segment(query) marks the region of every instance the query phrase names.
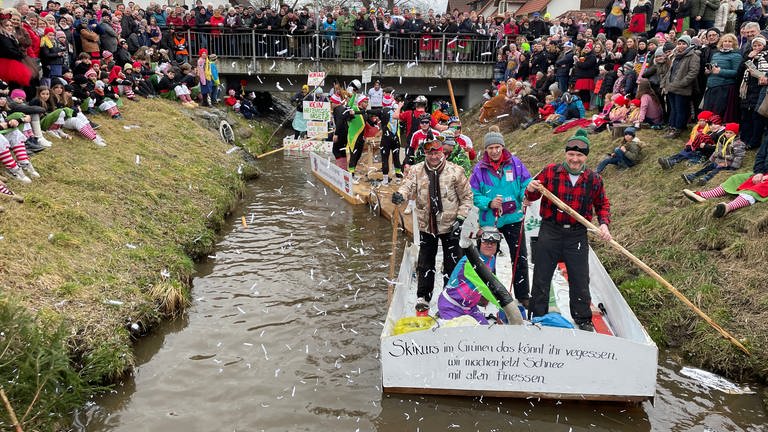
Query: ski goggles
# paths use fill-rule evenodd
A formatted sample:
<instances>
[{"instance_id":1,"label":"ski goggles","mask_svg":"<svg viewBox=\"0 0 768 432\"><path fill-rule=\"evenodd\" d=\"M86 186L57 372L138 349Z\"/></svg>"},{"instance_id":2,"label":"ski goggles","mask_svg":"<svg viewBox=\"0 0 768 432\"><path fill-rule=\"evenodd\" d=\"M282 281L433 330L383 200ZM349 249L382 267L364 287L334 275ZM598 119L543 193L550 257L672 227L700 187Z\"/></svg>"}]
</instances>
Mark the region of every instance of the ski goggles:
<instances>
[{"instance_id":1,"label":"ski goggles","mask_svg":"<svg viewBox=\"0 0 768 432\"><path fill-rule=\"evenodd\" d=\"M423 145L424 151L425 153L429 153L434 151L438 151L442 152L443 148L443 144L442 141L436 140L432 140L430 141L425 141Z\"/></svg>"},{"instance_id":2,"label":"ski goggles","mask_svg":"<svg viewBox=\"0 0 768 432\"><path fill-rule=\"evenodd\" d=\"M502 237L501 233L497 232L488 231L484 231L480 236L480 240L483 242L493 242L500 243L502 238Z\"/></svg>"}]
</instances>

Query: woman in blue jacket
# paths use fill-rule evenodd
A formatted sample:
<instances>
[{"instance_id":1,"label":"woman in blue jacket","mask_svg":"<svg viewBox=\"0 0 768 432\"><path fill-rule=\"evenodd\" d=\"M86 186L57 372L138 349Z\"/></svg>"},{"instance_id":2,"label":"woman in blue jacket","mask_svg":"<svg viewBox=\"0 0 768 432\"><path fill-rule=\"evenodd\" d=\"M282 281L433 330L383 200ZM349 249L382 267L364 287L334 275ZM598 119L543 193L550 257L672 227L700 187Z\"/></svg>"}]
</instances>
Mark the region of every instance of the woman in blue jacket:
<instances>
[{"instance_id":1,"label":"woman in blue jacket","mask_svg":"<svg viewBox=\"0 0 768 432\"><path fill-rule=\"evenodd\" d=\"M484 152L481 159L475 167L470 178L470 183L474 196L474 205L480 209L479 224L483 226L496 226L503 235L509 247L511 260L513 267L513 282L515 298L526 307L529 299L528 261L523 228L523 201L525 189L532 178L524 164L504 147L504 138L497 126L492 126L484 138Z\"/></svg>"},{"instance_id":2,"label":"woman in blue jacket","mask_svg":"<svg viewBox=\"0 0 768 432\"><path fill-rule=\"evenodd\" d=\"M717 46L719 51L714 52L710 63L705 65L704 73L707 77L706 89L703 98L703 110L707 110L719 115L723 120L723 124L738 121L738 93L737 84L740 78L737 74L742 62L742 57L739 52L737 38L732 34L725 34L720 39Z\"/></svg>"}]
</instances>

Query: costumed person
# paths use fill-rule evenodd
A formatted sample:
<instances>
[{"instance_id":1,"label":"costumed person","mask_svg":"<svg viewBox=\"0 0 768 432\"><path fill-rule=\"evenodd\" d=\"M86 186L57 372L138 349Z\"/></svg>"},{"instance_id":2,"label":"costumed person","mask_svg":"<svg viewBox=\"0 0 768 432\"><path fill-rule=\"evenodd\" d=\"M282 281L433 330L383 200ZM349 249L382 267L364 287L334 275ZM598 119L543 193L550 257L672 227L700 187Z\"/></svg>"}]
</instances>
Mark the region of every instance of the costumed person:
<instances>
[{"instance_id":1,"label":"costumed person","mask_svg":"<svg viewBox=\"0 0 768 432\"><path fill-rule=\"evenodd\" d=\"M449 129L453 130L455 138L457 142L467 154L470 160L473 161L475 160L477 155L475 150L473 147L473 142L469 136L462 134L462 125L460 119L457 117L451 117L448 123Z\"/></svg>"},{"instance_id":2,"label":"costumed person","mask_svg":"<svg viewBox=\"0 0 768 432\"><path fill-rule=\"evenodd\" d=\"M606 16L604 23L607 39L614 40L621 36L626 24L626 15L629 11L629 7L627 2L623 0L616 0L607 3L605 10Z\"/></svg>"},{"instance_id":3,"label":"costumed person","mask_svg":"<svg viewBox=\"0 0 768 432\"><path fill-rule=\"evenodd\" d=\"M713 210L713 217L720 218L740 208L751 206L757 202L763 202L768 200L768 141L764 141L757 153L752 173L742 173L733 175L717 188L705 191L691 191L687 189L683 190L684 195L695 202L702 203L709 199L725 197L729 195L738 195L731 202L719 202Z\"/></svg>"},{"instance_id":4,"label":"costumed person","mask_svg":"<svg viewBox=\"0 0 768 432\"><path fill-rule=\"evenodd\" d=\"M534 254L535 265L529 310L534 318L548 314L549 294L553 273L559 261L564 261L568 274L570 313L578 328L585 331L595 331L592 323L591 300L589 288L589 246L586 227L547 199L543 197L540 210L542 222ZM539 187L544 187L588 220L596 213L599 224L598 236L607 241L612 240L608 226L610 222L610 204L600 175L586 167L586 163L590 148L586 130L580 129L565 144L565 162L547 165L526 187L526 198L531 202L542 197Z\"/></svg>"},{"instance_id":5,"label":"costumed person","mask_svg":"<svg viewBox=\"0 0 768 432\"><path fill-rule=\"evenodd\" d=\"M31 177L39 179L40 175L32 165L26 150L25 145L26 138L22 132L23 127L31 121L30 116L20 112L15 112L8 104L6 97L0 97L0 161L6 169L10 176L14 179L27 184L32 182ZM21 92L20 88L11 92L11 97L14 98L14 92Z\"/></svg>"},{"instance_id":6,"label":"costumed person","mask_svg":"<svg viewBox=\"0 0 768 432\"><path fill-rule=\"evenodd\" d=\"M412 166L404 182L392 196L392 203L399 206L406 198L415 200L415 205L420 235L419 252L416 269L418 281L416 309L418 314L427 315L435 286L435 261L439 241L442 245L443 263L442 267L444 287L462 255L459 240L462 225L472 205L472 190L462 168L446 160L440 140L432 140L424 143L426 161Z\"/></svg>"},{"instance_id":7,"label":"costumed person","mask_svg":"<svg viewBox=\"0 0 768 432\"><path fill-rule=\"evenodd\" d=\"M361 180L355 172L357 163L362 155L364 149L365 141L363 134L366 122L365 114L368 104L368 97L359 93L361 84L358 80L353 80L347 90L350 95L347 105L346 117L347 125L347 148L350 152L350 156L347 170L352 174L352 182L357 183Z\"/></svg>"},{"instance_id":8,"label":"costumed person","mask_svg":"<svg viewBox=\"0 0 768 432\"><path fill-rule=\"evenodd\" d=\"M409 144L414 133L419 130L419 121L423 114L427 113L426 109L428 102L427 97L420 95L414 99L414 110L403 110L404 100L399 103L401 109L399 121L402 129L401 138L401 142ZM447 126L439 125L430 115L430 126L439 131L444 130Z\"/></svg>"},{"instance_id":9,"label":"costumed person","mask_svg":"<svg viewBox=\"0 0 768 432\"><path fill-rule=\"evenodd\" d=\"M347 107L342 98L342 92L335 92L329 98L331 105L332 113L332 118L334 125L332 139L332 152L334 156L336 165L345 170L347 169L347 155L346 151L347 143L347 134L348 130L346 118Z\"/></svg>"},{"instance_id":10,"label":"costumed person","mask_svg":"<svg viewBox=\"0 0 768 432\"><path fill-rule=\"evenodd\" d=\"M687 160L696 163L700 162L706 155L702 152L703 147L713 145L713 140L709 133L710 130L709 121L713 114L711 111L701 111L697 117L697 125L693 127L689 139L686 143L683 150L672 156L659 158L658 162L663 169L669 169L678 163Z\"/></svg>"},{"instance_id":11,"label":"costumed person","mask_svg":"<svg viewBox=\"0 0 768 432\"><path fill-rule=\"evenodd\" d=\"M196 70L200 86L202 102L202 106L211 107L210 95L211 91L212 91L213 81L210 62L208 58L208 50L204 48L201 48L198 53L197 67Z\"/></svg>"},{"instance_id":12,"label":"costumed person","mask_svg":"<svg viewBox=\"0 0 768 432\"><path fill-rule=\"evenodd\" d=\"M470 183L473 193L474 205L480 209L479 222L480 226L496 226L503 235L509 248L513 272L513 282L515 298L527 308L530 296L529 292L528 261L523 222L525 213L523 201L525 197L525 190L531 179L531 175L522 161L505 148L505 141L497 126L492 126L484 138L485 150L471 174Z\"/></svg>"},{"instance_id":13,"label":"costumed person","mask_svg":"<svg viewBox=\"0 0 768 432\"><path fill-rule=\"evenodd\" d=\"M385 185L389 184L389 176L390 154L392 155L392 164L394 168L394 175L395 181L399 184L403 177L400 156L399 126L400 106L394 104L394 99L389 100L385 98L392 93L387 93L386 88L384 93L385 97L382 107L379 111L378 115L381 121L382 127L382 132L380 149L383 179L381 184Z\"/></svg>"},{"instance_id":14,"label":"costumed person","mask_svg":"<svg viewBox=\"0 0 768 432\"><path fill-rule=\"evenodd\" d=\"M466 176L468 179L470 177L472 170L471 162L463 148L459 145L455 139L454 132L450 129L442 132L435 138L442 142L444 153L448 161L458 165L463 168Z\"/></svg>"},{"instance_id":15,"label":"costumed person","mask_svg":"<svg viewBox=\"0 0 768 432\"><path fill-rule=\"evenodd\" d=\"M477 268L464 255L459 261L454 269L446 286L438 299L439 318L448 320L463 316L470 316L482 325L487 325L488 321L477 305L484 306L489 302L494 304L499 310L503 310L507 317L512 317L512 324L523 324L519 309L507 290L496 279L496 283L486 284L481 277ZM492 272L491 277L495 279L496 263L496 255L500 249L501 233L493 226L481 227L481 232L478 237L478 252L483 264Z\"/></svg>"},{"instance_id":16,"label":"costumed person","mask_svg":"<svg viewBox=\"0 0 768 432\"><path fill-rule=\"evenodd\" d=\"M682 178L686 183L691 184L695 181L700 185L704 185L719 172L725 170L735 170L741 168L742 163L746 152L746 144L738 138L739 128L739 123L726 123L724 131L717 140L716 146L714 151L709 158L705 166L694 173L686 174L682 174Z\"/></svg>"},{"instance_id":17,"label":"costumed person","mask_svg":"<svg viewBox=\"0 0 768 432\"><path fill-rule=\"evenodd\" d=\"M303 103L306 97L309 93L309 85L302 85L302 89L291 98L291 102L295 105L295 111L294 118L292 122L292 127L294 130L294 139L297 140L303 135L305 135L307 130L307 121L304 117L303 110Z\"/></svg>"}]
</instances>

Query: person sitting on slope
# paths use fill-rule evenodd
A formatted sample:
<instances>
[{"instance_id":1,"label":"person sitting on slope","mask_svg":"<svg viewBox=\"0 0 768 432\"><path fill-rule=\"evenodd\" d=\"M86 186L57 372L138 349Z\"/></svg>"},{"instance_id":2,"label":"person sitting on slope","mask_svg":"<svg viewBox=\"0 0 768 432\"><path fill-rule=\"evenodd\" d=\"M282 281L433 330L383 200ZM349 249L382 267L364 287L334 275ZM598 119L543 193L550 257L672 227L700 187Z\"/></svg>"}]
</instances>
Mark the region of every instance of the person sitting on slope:
<instances>
[{"instance_id":1,"label":"person sitting on slope","mask_svg":"<svg viewBox=\"0 0 768 432\"><path fill-rule=\"evenodd\" d=\"M719 172L725 170L735 170L741 167L746 151L746 144L738 138L739 127L739 123L726 123L724 133L718 138L715 150L709 158L707 164L702 168L694 173L684 174L680 175L686 183L691 184L699 177L697 181L697 185L703 185L712 178Z\"/></svg>"},{"instance_id":2,"label":"person sitting on slope","mask_svg":"<svg viewBox=\"0 0 768 432\"><path fill-rule=\"evenodd\" d=\"M624 131L623 137L618 145L611 154L599 163L595 171L599 174L610 164L615 165L620 169L630 168L638 163L642 157L642 150L644 145L636 136L636 129L633 127L627 127Z\"/></svg>"},{"instance_id":3,"label":"person sitting on slope","mask_svg":"<svg viewBox=\"0 0 768 432\"><path fill-rule=\"evenodd\" d=\"M704 191L692 191L688 189L683 189L683 194L692 201L702 203L709 199L724 197L728 195L738 195L731 202L719 202L713 210L713 216L718 219L740 208L751 206L759 201L763 202L768 200L768 142L764 141L757 153L752 173L746 173L734 174L719 186L713 189Z\"/></svg>"},{"instance_id":4,"label":"person sitting on slope","mask_svg":"<svg viewBox=\"0 0 768 432\"><path fill-rule=\"evenodd\" d=\"M684 149L676 154L666 158L659 158L658 162L663 169L670 169L676 164L685 160L688 160L694 163L698 163L704 156L700 150L706 143L712 141L709 132L710 128L708 122L714 113L707 111L703 111L697 116L698 120L697 125L693 127L689 139L686 143Z\"/></svg>"}]
</instances>

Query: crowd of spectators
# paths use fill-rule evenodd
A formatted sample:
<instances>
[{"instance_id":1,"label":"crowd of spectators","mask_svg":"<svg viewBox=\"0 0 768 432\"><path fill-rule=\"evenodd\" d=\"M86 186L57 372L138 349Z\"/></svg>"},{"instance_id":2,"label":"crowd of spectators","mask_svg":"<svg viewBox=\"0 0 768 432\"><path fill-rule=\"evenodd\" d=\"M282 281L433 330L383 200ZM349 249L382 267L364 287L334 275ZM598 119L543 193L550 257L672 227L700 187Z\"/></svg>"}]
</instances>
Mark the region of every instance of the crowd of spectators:
<instances>
[{"instance_id":1,"label":"crowd of spectators","mask_svg":"<svg viewBox=\"0 0 768 432\"><path fill-rule=\"evenodd\" d=\"M391 9L350 10L344 7L327 7L317 13L306 6L295 10L285 4L276 9L237 6L216 8L198 2L195 7L150 5L146 10L131 2L113 7L109 1L37 2L31 4L21 1L0 15L0 78L9 84L9 90L22 89L46 112L25 114L29 141L47 144L40 127L57 137L73 127L96 144L104 144L84 115L102 110L119 119L122 100L167 95L189 106L218 102L220 85L215 54L231 56L247 53L269 56L327 57L363 60L381 52L390 59L408 61L486 61L493 66L493 83L480 119L508 112L519 116L523 127L543 120L562 131L580 125L596 133L613 125L667 129L666 138L679 138L704 110L724 124L741 122L740 139L748 150L760 147L767 124L768 104L764 102L768 81L765 23L768 12L762 2L733 0L665 0L656 11L648 0L640 0L630 10L629 1L610 1L604 11L589 14L580 12L559 18L534 13L529 17L516 17L509 13L486 18L474 12L446 12ZM244 108L243 115L256 115L250 108L254 95L242 84L228 87L224 100ZM11 105L6 105L5 137L9 128ZM50 94L43 103L40 94Z\"/></svg>"}]
</instances>

